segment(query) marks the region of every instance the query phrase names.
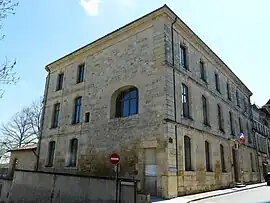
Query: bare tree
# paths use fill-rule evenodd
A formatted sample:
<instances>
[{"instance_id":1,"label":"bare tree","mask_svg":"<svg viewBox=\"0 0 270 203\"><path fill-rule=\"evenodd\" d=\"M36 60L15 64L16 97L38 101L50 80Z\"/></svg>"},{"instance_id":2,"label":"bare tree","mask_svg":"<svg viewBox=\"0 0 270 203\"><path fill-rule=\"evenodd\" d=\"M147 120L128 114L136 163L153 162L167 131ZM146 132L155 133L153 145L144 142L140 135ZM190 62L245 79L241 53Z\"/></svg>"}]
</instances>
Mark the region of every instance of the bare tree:
<instances>
[{"instance_id":1,"label":"bare tree","mask_svg":"<svg viewBox=\"0 0 270 203\"><path fill-rule=\"evenodd\" d=\"M3 150L7 152L10 149L22 147L37 143L40 133L40 121L42 106L42 99L38 99L40 100L35 101L28 107L23 109L12 117L11 120L1 126L0 131L1 129L1 134L3 138L2 142L2 146ZM1 153L1 148L0 150ZM0 146L1 147L1 143Z\"/></svg>"},{"instance_id":2,"label":"bare tree","mask_svg":"<svg viewBox=\"0 0 270 203\"><path fill-rule=\"evenodd\" d=\"M1 64L0 65L0 83L2 86L12 84L16 84L16 82L20 79L16 76L16 72L13 70L16 63L16 61L12 62L8 61L7 58L6 58L4 62ZM4 19L9 15L15 14L15 8L17 7L18 3L17 1L11 0L0 0L0 40L4 38L5 35L1 33L2 27L3 29L3 23L2 25L3 19ZM0 88L0 98L1 98L4 92L4 88Z\"/></svg>"},{"instance_id":3,"label":"bare tree","mask_svg":"<svg viewBox=\"0 0 270 203\"><path fill-rule=\"evenodd\" d=\"M37 138L39 138L41 129L40 128L40 123L42 112L43 97L41 97L41 98L33 102L32 103L30 106L25 109L25 110L27 117L28 123L31 127L31 131L34 133Z\"/></svg>"},{"instance_id":4,"label":"bare tree","mask_svg":"<svg viewBox=\"0 0 270 203\"><path fill-rule=\"evenodd\" d=\"M29 124L28 117L26 110L27 109L23 109L23 110L15 114L11 120L5 124L2 125L1 130L2 136L6 137L5 138L4 141L8 149L17 148L25 146L30 144L34 144L37 138L32 130L32 126Z\"/></svg>"}]
</instances>

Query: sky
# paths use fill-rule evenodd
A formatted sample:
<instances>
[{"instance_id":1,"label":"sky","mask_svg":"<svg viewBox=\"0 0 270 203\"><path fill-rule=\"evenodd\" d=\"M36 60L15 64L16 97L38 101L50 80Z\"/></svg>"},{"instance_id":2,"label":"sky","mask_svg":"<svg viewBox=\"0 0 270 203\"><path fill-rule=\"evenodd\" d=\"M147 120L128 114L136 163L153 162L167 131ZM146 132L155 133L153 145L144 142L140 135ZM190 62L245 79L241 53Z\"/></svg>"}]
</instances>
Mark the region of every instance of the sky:
<instances>
[{"instance_id":1,"label":"sky","mask_svg":"<svg viewBox=\"0 0 270 203\"><path fill-rule=\"evenodd\" d=\"M4 96L0 101L0 123L7 121L18 111L43 95L46 75L45 66L51 62L136 19L160 7L166 3L233 71L253 93L252 102L262 106L270 99L270 69L269 65L270 29L269 23L270 19L269 9L270 5L270 0L222 0L146 0L67 0L25 1L21 0L16 10L16 14L8 17L5 21L1 33L5 34L5 38L0 41L0 64L4 61L6 55L11 60L16 59L17 63L15 68L21 80L15 85L5 86L6 90Z\"/></svg>"}]
</instances>

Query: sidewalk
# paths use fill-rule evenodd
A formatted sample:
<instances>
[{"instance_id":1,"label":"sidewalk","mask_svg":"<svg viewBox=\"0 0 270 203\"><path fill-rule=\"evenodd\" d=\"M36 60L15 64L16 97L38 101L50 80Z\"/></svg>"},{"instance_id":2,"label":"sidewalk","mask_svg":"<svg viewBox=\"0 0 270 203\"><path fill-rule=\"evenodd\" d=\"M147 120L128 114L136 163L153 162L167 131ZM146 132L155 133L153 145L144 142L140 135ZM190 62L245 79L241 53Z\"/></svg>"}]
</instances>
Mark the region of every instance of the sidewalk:
<instances>
[{"instance_id":1,"label":"sidewalk","mask_svg":"<svg viewBox=\"0 0 270 203\"><path fill-rule=\"evenodd\" d=\"M169 200L154 200L151 202L166 203L191 203L199 200L213 197L217 196L224 195L241 191L256 188L266 186L266 183L259 183L257 184L247 185L247 186L240 188L233 188L221 190L217 190L209 192L192 195L185 196L181 197L174 198Z\"/></svg>"}]
</instances>

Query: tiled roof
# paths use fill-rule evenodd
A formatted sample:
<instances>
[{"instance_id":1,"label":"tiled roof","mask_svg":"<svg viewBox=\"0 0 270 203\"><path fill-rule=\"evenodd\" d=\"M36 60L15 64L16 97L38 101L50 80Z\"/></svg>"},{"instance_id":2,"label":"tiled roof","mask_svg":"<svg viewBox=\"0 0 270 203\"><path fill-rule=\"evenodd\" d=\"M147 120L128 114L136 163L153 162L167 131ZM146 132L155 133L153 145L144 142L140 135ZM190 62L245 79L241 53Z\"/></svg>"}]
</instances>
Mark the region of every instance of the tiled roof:
<instances>
[{"instance_id":1,"label":"tiled roof","mask_svg":"<svg viewBox=\"0 0 270 203\"><path fill-rule=\"evenodd\" d=\"M8 151L16 151L31 150L35 150L37 147L36 143L35 145L28 145L23 147L17 148L15 148Z\"/></svg>"}]
</instances>

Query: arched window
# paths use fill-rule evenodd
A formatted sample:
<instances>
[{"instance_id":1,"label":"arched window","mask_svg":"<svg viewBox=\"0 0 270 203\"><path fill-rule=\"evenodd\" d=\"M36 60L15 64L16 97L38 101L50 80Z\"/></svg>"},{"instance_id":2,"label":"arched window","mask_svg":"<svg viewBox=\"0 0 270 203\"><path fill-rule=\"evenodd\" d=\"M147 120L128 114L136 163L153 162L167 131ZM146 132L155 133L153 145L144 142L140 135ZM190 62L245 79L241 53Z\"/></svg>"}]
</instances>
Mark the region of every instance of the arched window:
<instances>
[{"instance_id":1,"label":"arched window","mask_svg":"<svg viewBox=\"0 0 270 203\"><path fill-rule=\"evenodd\" d=\"M184 148L185 164L185 169L186 171L190 171L192 170L191 161L191 140L188 136L184 136Z\"/></svg>"},{"instance_id":2,"label":"arched window","mask_svg":"<svg viewBox=\"0 0 270 203\"><path fill-rule=\"evenodd\" d=\"M116 100L116 117L126 117L137 114L138 112L138 89L134 87L123 91L119 94Z\"/></svg>"},{"instance_id":3,"label":"arched window","mask_svg":"<svg viewBox=\"0 0 270 203\"><path fill-rule=\"evenodd\" d=\"M69 166L72 167L76 167L77 158L78 144L78 140L75 138L73 138L70 142L70 155Z\"/></svg>"}]
</instances>

